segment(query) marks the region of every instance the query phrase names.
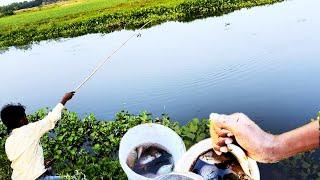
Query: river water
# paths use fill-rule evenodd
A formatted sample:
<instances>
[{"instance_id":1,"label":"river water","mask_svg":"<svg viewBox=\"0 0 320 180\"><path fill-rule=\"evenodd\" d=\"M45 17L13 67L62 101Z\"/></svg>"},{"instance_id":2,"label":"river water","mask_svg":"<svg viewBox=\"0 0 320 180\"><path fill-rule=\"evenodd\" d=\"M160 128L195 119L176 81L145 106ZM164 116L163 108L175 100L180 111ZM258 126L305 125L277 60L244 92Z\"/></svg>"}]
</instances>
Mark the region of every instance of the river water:
<instances>
[{"instance_id":1,"label":"river water","mask_svg":"<svg viewBox=\"0 0 320 180\"><path fill-rule=\"evenodd\" d=\"M142 37L133 39L82 88L68 105L68 109L82 115L93 113L100 119L112 119L115 113L123 109L135 113L146 110L156 115L167 112L171 118L185 124L194 117L207 118L211 112L226 113L243 112L253 119L264 129L274 133L290 130L308 122L320 109L319 77L320 67L320 19L319 0L293 0L268 6L245 9L222 16L193 21L188 23L169 22L142 31ZM28 112L33 112L40 108L54 106L65 92L73 89L94 67L98 63L130 36L133 32L124 30L105 35L95 34L56 41L45 41L25 49L12 48L0 54L0 106L10 102L20 102L28 107Z\"/></svg>"}]
</instances>

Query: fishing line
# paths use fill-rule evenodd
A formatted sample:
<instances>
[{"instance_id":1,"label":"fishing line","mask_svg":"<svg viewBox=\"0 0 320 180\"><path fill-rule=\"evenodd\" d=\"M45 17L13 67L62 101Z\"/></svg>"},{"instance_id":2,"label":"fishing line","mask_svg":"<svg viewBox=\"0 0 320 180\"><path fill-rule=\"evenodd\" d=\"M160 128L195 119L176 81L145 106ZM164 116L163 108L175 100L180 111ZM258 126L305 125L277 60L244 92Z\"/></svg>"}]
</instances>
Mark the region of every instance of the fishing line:
<instances>
[{"instance_id":1,"label":"fishing line","mask_svg":"<svg viewBox=\"0 0 320 180\"><path fill-rule=\"evenodd\" d=\"M131 40L134 36L139 37L141 37L141 33L139 31L143 29L146 25L147 25L152 21L150 21L148 22L138 29L138 32L133 34L116 49L109 55L106 59L99 63L89 76L88 76L72 91L76 92L88 81L93 77L100 68L102 68L105 63L114 55Z\"/></svg>"}]
</instances>

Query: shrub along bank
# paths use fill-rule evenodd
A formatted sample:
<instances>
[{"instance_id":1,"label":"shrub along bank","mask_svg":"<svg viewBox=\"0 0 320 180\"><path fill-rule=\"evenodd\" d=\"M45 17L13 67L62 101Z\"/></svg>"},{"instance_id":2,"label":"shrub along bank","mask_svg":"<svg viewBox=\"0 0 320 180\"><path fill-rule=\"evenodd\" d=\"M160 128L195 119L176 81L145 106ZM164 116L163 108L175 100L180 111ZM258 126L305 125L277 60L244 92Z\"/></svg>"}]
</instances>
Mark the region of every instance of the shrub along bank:
<instances>
[{"instance_id":1,"label":"shrub along bank","mask_svg":"<svg viewBox=\"0 0 320 180\"><path fill-rule=\"evenodd\" d=\"M47 18L44 13L49 10L45 8L36 12L32 11L28 11L12 16L0 18L0 48L6 48L12 46L18 46L27 45L33 42L38 42L42 40L55 39L63 37L74 37L91 33L109 33L117 30L126 29L136 29L140 27L145 23L150 22L149 27L167 21L190 21L195 19L213 16L217 16L243 8L275 3L284 0L195 0L154 0L144 1L139 0L132 2L125 2L103 9L72 14L72 11L78 11L79 8L70 9L70 14L64 14L62 13L63 7L59 7L51 10L52 16L58 16L55 18ZM63 14L59 17L59 13Z\"/></svg>"},{"instance_id":2,"label":"shrub along bank","mask_svg":"<svg viewBox=\"0 0 320 180\"><path fill-rule=\"evenodd\" d=\"M81 120L75 113L66 111L56 126L56 128L42 138L41 142L44 150L45 159L50 159L54 158L55 162L53 168L59 174L64 175L85 174L88 179L112 178L115 179L126 179L125 174L121 168L118 159L118 150L120 141L122 137L128 129L142 123L157 122L169 127L176 131L184 140L187 147L209 136L206 118L202 120L195 119L186 125L181 127L178 123L171 122L168 116L164 115L162 117L153 119L151 115L145 112L138 115L133 115L123 111L116 114L115 121L97 121L93 115L90 115ZM6 129L0 122L0 131L1 135L0 144L0 166L0 179L10 179L11 172L10 163L7 159L4 148ZM41 110L28 116L29 120L34 121L41 119L47 114L47 110Z\"/></svg>"}]
</instances>

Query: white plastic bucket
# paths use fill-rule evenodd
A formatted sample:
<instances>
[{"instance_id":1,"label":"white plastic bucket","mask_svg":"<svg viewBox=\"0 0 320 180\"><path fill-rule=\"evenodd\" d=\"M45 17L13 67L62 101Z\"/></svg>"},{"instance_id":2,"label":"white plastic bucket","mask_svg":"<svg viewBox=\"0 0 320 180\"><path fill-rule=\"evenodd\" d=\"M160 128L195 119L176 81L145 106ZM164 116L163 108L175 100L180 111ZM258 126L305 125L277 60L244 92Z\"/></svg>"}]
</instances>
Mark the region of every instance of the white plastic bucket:
<instances>
[{"instance_id":1,"label":"white plastic bucket","mask_svg":"<svg viewBox=\"0 0 320 180\"><path fill-rule=\"evenodd\" d=\"M203 177L194 173L189 172L183 173L179 173L173 172L175 173L172 173L165 175L160 176L154 179L157 180L178 180L176 179L185 180L203 180Z\"/></svg>"},{"instance_id":2,"label":"white plastic bucket","mask_svg":"<svg viewBox=\"0 0 320 180\"><path fill-rule=\"evenodd\" d=\"M185 145L182 139L178 135L178 134L169 128L159 124L151 123L142 124L129 129L127 133L122 138L120 143L119 154L119 158L120 164L127 176L129 180L146 180L151 179L140 175L136 173L127 165L126 161L129 154L133 149L140 145L145 144L154 143L158 144L162 146L171 154L172 154L174 163L178 161L186 151Z\"/></svg>"},{"instance_id":3,"label":"white plastic bucket","mask_svg":"<svg viewBox=\"0 0 320 180\"><path fill-rule=\"evenodd\" d=\"M176 164L174 171L174 172L179 173L186 173L190 172L190 169L195 162L201 154L208 151L213 148L212 144L212 140L209 138L204 140L203 140L192 146L180 159ZM257 163L252 159L248 157L247 156L246 160L248 164L248 168L250 169L250 175L253 180L260 180L260 172ZM229 151L238 159L237 154L234 154L233 151ZM233 147L235 146L234 144Z\"/></svg>"}]
</instances>

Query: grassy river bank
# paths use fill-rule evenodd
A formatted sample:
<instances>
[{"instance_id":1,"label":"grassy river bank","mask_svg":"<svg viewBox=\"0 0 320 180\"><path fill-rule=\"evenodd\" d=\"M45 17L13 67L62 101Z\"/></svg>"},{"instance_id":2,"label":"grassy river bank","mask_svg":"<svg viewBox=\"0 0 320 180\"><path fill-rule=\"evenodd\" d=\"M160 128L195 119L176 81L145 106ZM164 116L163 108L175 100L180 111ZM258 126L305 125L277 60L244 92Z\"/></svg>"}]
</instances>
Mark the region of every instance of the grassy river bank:
<instances>
[{"instance_id":1,"label":"grassy river bank","mask_svg":"<svg viewBox=\"0 0 320 180\"><path fill-rule=\"evenodd\" d=\"M284 1L282 0L187 0L111 0L107 1L103 0L70 0L57 3L24 10L17 11L14 15L0 18L0 48L3 49L13 46L20 46L27 45L33 42L37 42L45 40L80 36L91 33L109 33L117 30L126 29L135 29L140 27L147 22L152 21L148 26L152 26L167 21L189 21L200 18L222 15L242 8L246 8L274 3Z\"/></svg>"}]
</instances>

